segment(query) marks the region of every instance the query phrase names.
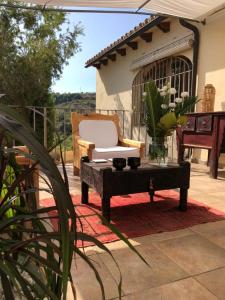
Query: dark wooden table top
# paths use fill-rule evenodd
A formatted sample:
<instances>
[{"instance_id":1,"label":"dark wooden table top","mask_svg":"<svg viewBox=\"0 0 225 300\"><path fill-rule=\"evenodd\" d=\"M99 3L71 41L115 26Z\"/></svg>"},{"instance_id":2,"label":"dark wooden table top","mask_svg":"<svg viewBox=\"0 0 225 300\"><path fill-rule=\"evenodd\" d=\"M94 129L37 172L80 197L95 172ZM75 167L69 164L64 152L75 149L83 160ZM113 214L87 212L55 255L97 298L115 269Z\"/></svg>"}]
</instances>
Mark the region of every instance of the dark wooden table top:
<instances>
[{"instance_id":1,"label":"dark wooden table top","mask_svg":"<svg viewBox=\"0 0 225 300\"><path fill-rule=\"evenodd\" d=\"M182 162L181 164L175 163L170 163L167 165L159 165L156 163L146 162L142 162L140 166L136 169L130 169L129 165L128 167L127 165L122 171L118 171L113 167L112 162L109 161L100 163L92 162L93 161L89 162L83 162L84 165L94 169L94 170L99 171L103 169L110 168L112 168L112 171L115 172L141 172L152 171L156 170L156 171L165 169L166 170L170 169L179 168L186 164L188 162Z\"/></svg>"}]
</instances>

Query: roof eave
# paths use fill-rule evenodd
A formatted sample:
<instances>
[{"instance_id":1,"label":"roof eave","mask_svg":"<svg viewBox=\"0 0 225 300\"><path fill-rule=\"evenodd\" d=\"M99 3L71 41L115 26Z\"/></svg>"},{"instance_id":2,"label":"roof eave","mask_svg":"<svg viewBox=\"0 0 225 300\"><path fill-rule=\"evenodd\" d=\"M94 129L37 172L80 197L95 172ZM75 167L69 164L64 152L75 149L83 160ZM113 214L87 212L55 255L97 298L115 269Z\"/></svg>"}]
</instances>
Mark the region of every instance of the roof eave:
<instances>
[{"instance_id":1,"label":"roof eave","mask_svg":"<svg viewBox=\"0 0 225 300\"><path fill-rule=\"evenodd\" d=\"M87 68L96 64L100 63L100 59L101 60L108 55L114 52L118 49L124 46L129 42L138 37L143 33L154 27L158 25L168 17L163 16L159 16L154 19L148 24L143 27L139 30L135 32L119 43L112 47L101 55L92 60L91 58L87 63L86 62L85 68Z\"/></svg>"}]
</instances>

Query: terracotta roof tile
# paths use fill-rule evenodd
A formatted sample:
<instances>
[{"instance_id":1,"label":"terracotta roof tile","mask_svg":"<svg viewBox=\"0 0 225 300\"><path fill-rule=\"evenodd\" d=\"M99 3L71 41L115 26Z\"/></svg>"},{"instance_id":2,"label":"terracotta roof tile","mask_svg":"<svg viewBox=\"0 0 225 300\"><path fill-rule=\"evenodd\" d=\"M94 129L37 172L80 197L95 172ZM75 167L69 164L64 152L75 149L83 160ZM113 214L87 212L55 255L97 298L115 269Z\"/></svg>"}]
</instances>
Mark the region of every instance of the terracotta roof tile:
<instances>
[{"instance_id":1,"label":"terracotta roof tile","mask_svg":"<svg viewBox=\"0 0 225 300\"><path fill-rule=\"evenodd\" d=\"M86 66L88 66L92 65L92 63L96 62L96 60L100 59L103 55L108 53L110 50L116 46L119 46L119 44L129 38L135 33L136 33L140 30L142 30L145 26L149 24L159 17L154 15L149 18L146 18L143 22L139 23L139 25L134 27L133 29L126 33L118 39L105 48L103 49L98 53L86 62Z\"/></svg>"}]
</instances>

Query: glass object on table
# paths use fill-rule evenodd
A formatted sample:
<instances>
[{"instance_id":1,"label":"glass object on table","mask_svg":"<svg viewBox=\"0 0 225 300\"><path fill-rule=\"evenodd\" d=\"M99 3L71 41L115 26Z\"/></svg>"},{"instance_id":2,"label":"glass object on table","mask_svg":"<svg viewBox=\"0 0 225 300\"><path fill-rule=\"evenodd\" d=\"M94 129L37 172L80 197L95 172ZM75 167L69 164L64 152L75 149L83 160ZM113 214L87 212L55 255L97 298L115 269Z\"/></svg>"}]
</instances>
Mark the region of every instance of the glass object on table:
<instances>
[{"instance_id":1,"label":"glass object on table","mask_svg":"<svg viewBox=\"0 0 225 300\"><path fill-rule=\"evenodd\" d=\"M164 137L152 137L151 140L149 147L149 159L155 162L159 165L164 166L162 165L167 165L168 161L168 145L167 136L162 136Z\"/></svg>"}]
</instances>

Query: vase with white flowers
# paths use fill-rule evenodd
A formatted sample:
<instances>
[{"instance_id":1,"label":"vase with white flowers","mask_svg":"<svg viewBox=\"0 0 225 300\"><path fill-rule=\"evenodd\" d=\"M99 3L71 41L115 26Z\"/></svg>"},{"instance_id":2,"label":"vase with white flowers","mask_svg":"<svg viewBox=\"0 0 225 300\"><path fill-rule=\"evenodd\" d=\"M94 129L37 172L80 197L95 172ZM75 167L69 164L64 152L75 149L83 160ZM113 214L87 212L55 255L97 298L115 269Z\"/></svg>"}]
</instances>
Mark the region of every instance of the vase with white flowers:
<instances>
[{"instance_id":1,"label":"vase with white flowers","mask_svg":"<svg viewBox=\"0 0 225 300\"><path fill-rule=\"evenodd\" d=\"M185 113L192 111L195 105L198 100L196 96L189 96L188 92L183 91L178 98L176 89L168 84L159 89L153 81L145 83L145 91L143 94L143 101L145 102L146 110L146 120L147 132L151 139L151 143L149 149L149 155L151 160L155 160L159 163L163 162L165 163L166 158L168 154L168 149L165 143L166 137L171 136L173 132L178 126L182 126L186 124L187 120Z\"/></svg>"}]
</instances>

